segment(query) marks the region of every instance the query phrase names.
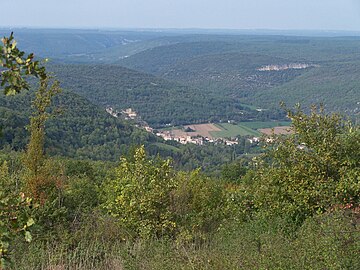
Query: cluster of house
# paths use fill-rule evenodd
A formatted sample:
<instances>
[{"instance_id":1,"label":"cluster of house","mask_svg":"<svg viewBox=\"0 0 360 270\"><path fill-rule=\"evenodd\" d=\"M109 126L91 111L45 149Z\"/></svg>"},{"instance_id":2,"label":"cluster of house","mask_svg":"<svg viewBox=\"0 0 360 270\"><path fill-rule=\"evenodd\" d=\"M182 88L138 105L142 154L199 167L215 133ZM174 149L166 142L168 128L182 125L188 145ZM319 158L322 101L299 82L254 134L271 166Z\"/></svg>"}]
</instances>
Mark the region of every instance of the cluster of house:
<instances>
[{"instance_id":1,"label":"cluster of house","mask_svg":"<svg viewBox=\"0 0 360 270\"><path fill-rule=\"evenodd\" d=\"M167 141L173 140L182 144L186 144L190 143L198 145L204 145L205 143L224 144L230 146L236 145L240 143L236 140L229 140L221 138L213 138L198 136L200 135L194 136L186 135L177 136L170 131L162 131L155 134L160 137Z\"/></svg>"},{"instance_id":2,"label":"cluster of house","mask_svg":"<svg viewBox=\"0 0 360 270\"><path fill-rule=\"evenodd\" d=\"M161 137L166 141L170 141L170 140L178 142L182 144L193 143L193 144L202 145L204 144L204 138L202 137L183 136L176 136L169 131L162 131L164 132L159 132L155 134L160 137Z\"/></svg>"},{"instance_id":3,"label":"cluster of house","mask_svg":"<svg viewBox=\"0 0 360 270\"><path fill-rule=\"evenodd\" d=\"M197 135L196 136L186 135L176 135L171 131L158 131L155 135L161 137L166 141L170 141L170 140L178 142L182 144L186 144L190 143L198 145L204 145L205 143L224 144L230 146L238 145L239 143L237 139L231 140L226 139L222 138L213 138L205 137ZM121 115L127 120L131 119L134 120L138 120L138 114L133 109L129 108L125 110L119 111L115 110L111 107L107 107L106 110L112 116L117 118ZM149 126L145 121L138 121L136 126L144 129L150 133L154 133L154 129ZM254 137L249 139L251 144L258 143L261 139Z\"/></svg>"},{"instance_id":4,"label":"cluster of house","mask_svg":"<svg viewBox=\"0 0 360 270\"><path fill-rule=\"evenodd\" d=\"M107 107L106 110L106 112L113 116L113 117L118 118L119 114L120 113L116 110L115 110L111 107Z\"/></svg>"},{"instance_id":5,"label":"cluster of house","mask_svg":"<svg viewBox=\"0 0 360 270\"><path fill-rule=\"evenodd\" d=\"M118 118L120 114L124 116L125 120L133 119L133 120L137 118L137 113L131 108L129 108L125 110L120 111L116 110L109 106L106 108L106 112L108 113L114 117Z\"/></svg>"},{"instance_id":6,"label":"cluster of house","mask_svg":"<svg viewBox=\"0 0 360 270\"><path fill-rule=\"evenodd\" d=\"M148 132L153 133L153 128L152 128L144 121L138 118L138 114L131 108L126 109L121 111L115 110L111 107L109 105L106 109L106 112L113 116L117 118L121 115L123 116L125 120L130 120L128 119L135 120L136 120L137 124L134 126L138 127L143 128Z\"/></svg>"},{"instance_id":7,"label":"cluster of house","mask_svg":"<svg viewBox=\"0 0 360 270\"><path fill-rule=\"evenodd\" d=\"M120 112L124 115L125 115L125 119L127 120L128 119L136 119L137 117L137 113L133 110L131 109L133 108L129 108Z\"/></svg>"},{"instance_id":8,"label":"cluster of house","mask_svg":"<svg viewBox=\"0 0 360 270\"><path fill-rule=\"evenodd\" d=\"M248 138L248 140L250 143L251 144L256 144L260 142L260 138L258 137L251 137L253 138Z\"/></svg>"}]
</instances>

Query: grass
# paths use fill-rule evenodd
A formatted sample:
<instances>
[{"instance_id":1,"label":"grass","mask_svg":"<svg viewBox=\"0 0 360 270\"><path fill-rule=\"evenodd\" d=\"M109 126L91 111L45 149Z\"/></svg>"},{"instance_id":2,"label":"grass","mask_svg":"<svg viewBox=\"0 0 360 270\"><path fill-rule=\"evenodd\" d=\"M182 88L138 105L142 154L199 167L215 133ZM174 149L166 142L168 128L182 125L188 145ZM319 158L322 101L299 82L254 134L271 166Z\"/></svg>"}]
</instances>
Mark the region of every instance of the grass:
<instances>
[{"instance_id":1,"label":"grass","mask_svg":"<svg viewBox=\"0 0 360 270\"><path fill-rule=\"evenodd\" d=\"M162 239L136 240L122 240L122 234L113 228L114 224L104 222L100 227L85 223L74 235L78 239L70 241L61 238L55 242L48 241L44 243L36 240L29 244L21 243L14 252L14 265L12 269L22 270L41 269L56 270L75 269L79 270L96 269L132 270L141 269L177 270L244 269L254 270L261 269L277 269L281 270L290 269L298 270L309 269L327 269L331 270L344 269L355 270L360 269L360 260L358 254L360 246L360 235L348 214L335 212L308 218L296 231L296 237L289 235L287 229L289 225L283 218L256 218L247 222L230 222L213 234L209 235L206 241L190 243ZM108 231L104 231L104 226L108 226ZM92 230L86 230L87 225ZM105 234L104 240L101 234Z\"/></svg>"},{"instance_id":2,"label":"grass","mask_svg":"<svg viewBox=\"0 0 360 270\"><path fill-rule=\"evenodd\" d=\"M211 135L216 138L227 138L239 136L261 136L261 133L257 131L257 129L270 128L281 126L290 126L291 122L279 121L268 121L264 122L258 121L253 122L242 122L238 124L228 124L230 123L214 124L222 131L210 131ZM182 127L168 127L161 130L168 130L168 131L176 129L180 129ZM161 147L162 143L157 145Z\"/></svg>"},{"instance_id":3,"label":"grass","mask_svg":"<svg viewBox=\"0 0 360 270\"><path fill-rule=\"evenodd\" d=\"M183 126L171 126L167 127L163 127L158 130L165 131L171 131L177 129L182 129L185 127Z\"/></svg>"}]
</instances>

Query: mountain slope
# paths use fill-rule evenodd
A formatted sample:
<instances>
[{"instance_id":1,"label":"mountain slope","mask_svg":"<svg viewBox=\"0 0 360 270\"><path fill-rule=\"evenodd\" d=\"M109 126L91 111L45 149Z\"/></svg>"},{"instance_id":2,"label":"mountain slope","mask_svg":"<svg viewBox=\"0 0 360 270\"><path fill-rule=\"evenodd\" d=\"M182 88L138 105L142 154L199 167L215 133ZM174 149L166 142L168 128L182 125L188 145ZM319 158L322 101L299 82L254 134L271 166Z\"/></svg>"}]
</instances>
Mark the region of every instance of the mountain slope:
<instances>
[{"instance_id":1,"label":"mountain slope","mask_svg":"<svg viewBox=\"0 0 360 270\"><path fill-rule=\"evenodd\" d=\"M312 104L316 104L323 103L328 110L342 113L360 118L360 61L352 62L338 62L336 65L332 63L327 64L309 71L289 82L262 92L257 92L254 96L250 96L244 99L244 102L248 102L254 104L267 104L274 107L281 101L283 101L290 106L299 103L309 107Z\"/></svg>"},{"instance_id":2,"label":"mountain slope","mask_svg":"<svg viewBox=\"0 0 360 270\"><path fill-rule=\"evenodd\" d=\"M58 77L62 83L63 87L87 98L94 103L104 108L110 106L118 110L123 110L130 107L139 113L143 120L147 121L151 125L155 127L164 125L170 123L174 125L203 122L225 120L236 116L240 119L254 118L260 113L243 105L236 100L230 97L210 93L192 87L186 86L132 70L118 66L100 65L95 66L81 65L58 65L49 67Z\"/></svg>"},{"instance_id":3,"label":"mountain slope","mask_svg":"<svg viewBox=\"0 0 360 270\"><path fill-rule=\"evenodd\" d=\"M75 94L67 91L65 91L54 99L54 107L61 110L61 113L56 115L56 117L49 119L46 125L46 152L51 155L62 155L79 158L86 158L106 160L117 160L119 156L126 153L131 145L140 144L150 145L159 141L156 137L146 132L135 127L129 123L111 116L101 109ZM30 105L32 97L32 92L24 92L16 96L8 97L1 95L0 100L0 125L2 128L3 135L0 139L0 145L3 147L10 147L16 150L24 149L28 139L28 134L24 127L28 124L28 118L31 112Z\"/></svg>"},{"instance_id":4,"label":"mountain slope","mask_svg":"<svg viewBox=\"0 0 360 270\"><path fill-rule=\"evenodd\" d=\"M323 102L330 111L341 111L353 116L358 114L360 94L360 53L358 49L360 45L360 39L343 37L333 38L253 37L252 39L244 37L242 41L234 42L211 42L181 43L173 45L159 47L136 54L120 61L119 63L135 69L152 73L167 79L195 86L203 92L210 93L235 99L239 102L267 109L278 108L280 100L290 105L301 102L306 108L315 103ZM290 65L299 64L309 65L309 68L259 71L259 67L270 65Z\"/></svg>"},{"instance_id":5,"label":"mountain slope","mask_svg":"<svg viewBox=\"0 0 360 270\"><path fill-rule=\"evenodd\" d=\"M234 148L223 145L209 145L205 147L196 145L181 145L175 142L166 142L143 130L135 127L132 123L111 116L102 109L94 105L85 99L71 92L64 90L54 101L54 109L61 109L62 113L48 120L46 124L46 136L45 149L47 154L71 157L77 159L84 159L118 161L120 156L127 155L138 145L144 144L148 153L154 157L159 155L164 158L172 158L174 167L183 170L192 170L200 167L209 172L220 171L222 165L231 160L235 150L238 155L244 154L244 143ZM28 123L28 118L30 114L30 102L33 93L23 92L16 96L0 96L0 124L2 135L0 139L0 149L11 149L19 151L25 148L29 135L25 128Z\"/></svg>"}]
</instances>

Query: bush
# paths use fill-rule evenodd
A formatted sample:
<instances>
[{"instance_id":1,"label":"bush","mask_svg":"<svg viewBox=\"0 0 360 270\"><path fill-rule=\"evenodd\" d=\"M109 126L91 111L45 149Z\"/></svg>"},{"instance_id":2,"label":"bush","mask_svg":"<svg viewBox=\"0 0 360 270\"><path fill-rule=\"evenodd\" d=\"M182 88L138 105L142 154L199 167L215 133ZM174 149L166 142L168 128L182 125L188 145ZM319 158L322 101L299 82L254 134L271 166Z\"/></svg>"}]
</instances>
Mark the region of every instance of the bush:
<instances>
[{"instance_id":1,"label":"bush","mask_svg":"<svg viewBox=\"0 0 360 270\"><path fill-rule=\"evenodd\" d=\"M254 194L257 208L266 212L270 215L276 215L291 218L292 222L300 224L308 217L318 213L322 213L330 209L335 205L354 208L359 205L360 183L360 131L358 127L353 127L350 123L343 121L339 115L335 114L327 115L321 109L318 113L314 107L312 113L308 116L300 110L295 113L289 113L289 117L292 119L294 134L287 137L277 137L267 147L268 151L258 162L258 169L254 178L254 183L250 192Z\"/></svg>"},{"instance_id":2,"label":"bush","mask_svg":"<svg viewBox=\"0 0 360 270\"><path fill-rule=\"evenodd\" d=\"M196 239L205 240L220 226L225 217L227 217L226 200L225 191L222 185L208 178L201 175L198 170L190 173L178 173L176 177L176 188L172 191L171 196L170 211L173 213L179 240L183 240L188 241Z\"/></svg>"},{"instance_id":3,"label":"bush","mask_svg":"<svg viewBox=\"0 0 360 270\"><path fill-rule=\"evenodd\" d=\"M140 236L147 239L153 236L160 237L164 236L171 237L178 236L185 240L191 240L197 237L204 239L206 234L213 232L219 226L226 215L226 199L223 185L203 176L197 171L189 173L177 173L171 168L169 160L147 160L143 146L136 150L133 161L123 158L116 172L116 178L109 181L105 184L105 200L104 207L112 216L116 217L123 226L134 232L136 236Z\"/></svg>"},{"instance_id":4,"label":"bush","mask_svg":"<svg viewBox=\"0 0 360 270\"><path fill-rule=\"evenodd\" d=\"M105 185L106 201L104 204L105 209L113 216L118 218L119 222L136 234L148 238L153 235L171 235L175 229L176 225L172 218L172 214L169 209L170 198L170 194L175 185L174 174L170 166L170 161L154 160L147 160L144 147L141 147L135 151L134 162L129 161L123 157L119 166L116 170L116 178L111 180Z\"/></svg>"}]
</instances>

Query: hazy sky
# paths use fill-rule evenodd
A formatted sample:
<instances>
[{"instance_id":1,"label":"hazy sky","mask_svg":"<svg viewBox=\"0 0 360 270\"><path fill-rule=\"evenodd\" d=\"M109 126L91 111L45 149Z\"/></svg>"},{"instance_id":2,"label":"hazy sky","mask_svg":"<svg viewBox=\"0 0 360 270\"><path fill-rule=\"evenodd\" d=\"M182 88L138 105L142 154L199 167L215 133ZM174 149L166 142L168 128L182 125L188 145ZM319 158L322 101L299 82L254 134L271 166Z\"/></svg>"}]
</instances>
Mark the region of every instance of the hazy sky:
<instances>
[{"instance_id":1,"label":"hazy sky","mask_svg":"<svg viewBox=\"0 0 360 270\"><path fill-rule=\"evenodd\" d=\"M83 28L102 27L125 28L213 28L244 29L306 29L329 30L355 30L360 31L360 0L0 0L0 26L55 27L79 27Z\"/></svg>"}]
</instances>

